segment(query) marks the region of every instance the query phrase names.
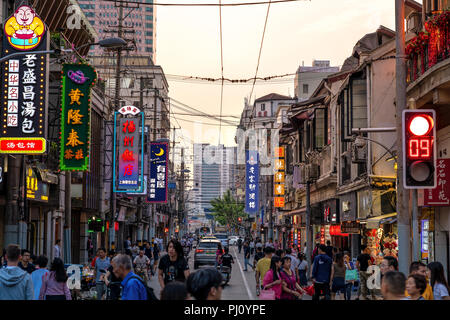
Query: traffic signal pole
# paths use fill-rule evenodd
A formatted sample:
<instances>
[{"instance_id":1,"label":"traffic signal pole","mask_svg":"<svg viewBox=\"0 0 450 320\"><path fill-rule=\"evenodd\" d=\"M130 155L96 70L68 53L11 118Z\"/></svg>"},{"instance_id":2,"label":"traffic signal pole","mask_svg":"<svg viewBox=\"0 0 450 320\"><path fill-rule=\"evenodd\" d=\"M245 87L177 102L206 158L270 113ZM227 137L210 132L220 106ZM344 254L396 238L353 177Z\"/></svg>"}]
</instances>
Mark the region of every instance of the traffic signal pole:
<instances>
[{"instance_id":1,"label":"traffic signal pole","mask_svg":"<svg viewBox=\"0 0 450 320\"><path fill-rule=\"evenodd\" d=\"M398 234L398 253L399 271L407 275L409 270L409 265L411 261L411 244L410 231L411 221L408 209L408 197L404 190L403 181L403 154L402 145L403 147L402 113L406 106L406 72L405 39L405 5L404 0L395 0L396 31L396 113L397 141L396 145L397 149L397 180L396 184L397 190L397 208Z\"/></svg>"}]
</instances>

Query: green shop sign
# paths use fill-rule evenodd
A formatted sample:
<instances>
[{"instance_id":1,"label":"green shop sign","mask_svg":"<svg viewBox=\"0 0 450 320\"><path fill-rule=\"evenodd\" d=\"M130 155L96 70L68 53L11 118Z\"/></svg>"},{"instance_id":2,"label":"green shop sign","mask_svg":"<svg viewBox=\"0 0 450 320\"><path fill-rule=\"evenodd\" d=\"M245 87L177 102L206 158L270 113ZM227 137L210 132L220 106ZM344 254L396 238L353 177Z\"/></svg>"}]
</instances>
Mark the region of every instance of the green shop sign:
<instances>
[{"instance_id":1,"label":"green shop sign","mask_svg":"<svg viewBox=\"0 0 450 320\"><path fill-rule=\"evenodd\" d=\"M91 104L90 95L91 89L97 78L97 74L94 68L87 64L63 64L62 76L61 119L60 154L60 170L65 171L89 171L90 136L90 119L91 113L90 102Z\"/></svg>"}]
</instances>

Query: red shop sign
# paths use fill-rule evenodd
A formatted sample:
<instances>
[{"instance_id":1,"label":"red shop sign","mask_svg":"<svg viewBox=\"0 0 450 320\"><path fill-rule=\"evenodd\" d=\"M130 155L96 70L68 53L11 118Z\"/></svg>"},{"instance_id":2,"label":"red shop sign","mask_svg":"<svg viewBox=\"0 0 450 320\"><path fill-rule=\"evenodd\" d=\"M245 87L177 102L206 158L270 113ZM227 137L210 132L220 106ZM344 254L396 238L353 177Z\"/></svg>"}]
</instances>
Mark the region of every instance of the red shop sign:
<instances>
[{"instance_id":1,"label":"red shop sign","mask_svg":"<svg viewBox=\"0 0 450 320\"><path fill-rule=\"evenodd\" d=\"M423 193L423 206L450 206L450 159L437 159L436 164L436 169L435 173L437 177L437 187L433 189L425 189ZM449 181L446 179L449 178Z\"/></svg>"},{"instance_id":2,"label":"red shop sign","mask_svg":"<svg viewBox=\"0 0 450 320\"><path fill-rule=\"evenodd\" d=\"M340 225L331 225L330 228L330 235L339 236L347 236L350 234L343 233L342 234Z\"/></svg>"}]
</instances>

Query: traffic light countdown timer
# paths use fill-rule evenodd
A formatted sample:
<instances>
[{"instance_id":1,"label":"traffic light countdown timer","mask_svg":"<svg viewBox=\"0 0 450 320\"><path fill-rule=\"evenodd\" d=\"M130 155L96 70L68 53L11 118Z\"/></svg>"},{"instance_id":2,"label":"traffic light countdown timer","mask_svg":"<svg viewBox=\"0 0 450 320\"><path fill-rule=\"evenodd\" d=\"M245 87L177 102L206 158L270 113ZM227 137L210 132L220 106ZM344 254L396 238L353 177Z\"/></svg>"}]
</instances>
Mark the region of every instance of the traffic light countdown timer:
<instances>
[{"instance_id":1,"label":"traffic light countdown timer","mask_svg":"<svg viewBox=\"0 0 450 320\"><path fill-rule=\"evenodd\" d=\"M402 119L403 139L403 184L405 189L411 189L436 188L436 176L435 172L436 164L436 119L435 110L404 110Z\"/></svg>"}]
</instances>

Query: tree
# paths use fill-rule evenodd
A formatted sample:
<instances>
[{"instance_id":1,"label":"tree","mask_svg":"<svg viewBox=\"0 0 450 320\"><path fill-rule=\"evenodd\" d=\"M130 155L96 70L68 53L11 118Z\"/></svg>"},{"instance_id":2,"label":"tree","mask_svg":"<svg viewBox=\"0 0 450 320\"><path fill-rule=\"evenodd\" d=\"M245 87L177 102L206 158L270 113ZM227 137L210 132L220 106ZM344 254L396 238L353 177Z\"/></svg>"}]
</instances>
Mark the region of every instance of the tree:
<instances>
[{"instance_id":1,"label":"tree","mask_svg":"<svg viewBox=\"0 0 450 320\"><path fill-rule=\"evenodd\" d=\"M231 228L238 228L238 218L241 217L242 219L247 218L247 214L244 211L244 205L238 203L236 199L231 195L231 191L227 189L227 191L222 197L211 200L212 209L212 213L215 219L219 224L223 225L227 225Z\"/></svg>"}]
</instances>

